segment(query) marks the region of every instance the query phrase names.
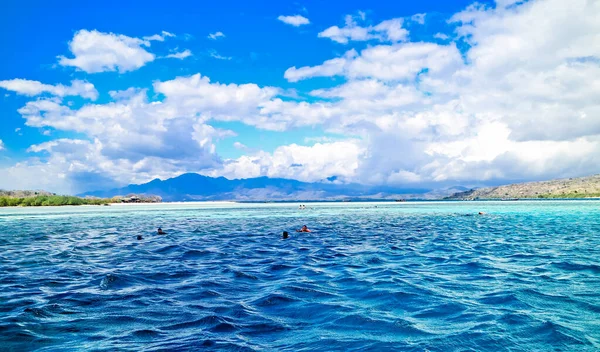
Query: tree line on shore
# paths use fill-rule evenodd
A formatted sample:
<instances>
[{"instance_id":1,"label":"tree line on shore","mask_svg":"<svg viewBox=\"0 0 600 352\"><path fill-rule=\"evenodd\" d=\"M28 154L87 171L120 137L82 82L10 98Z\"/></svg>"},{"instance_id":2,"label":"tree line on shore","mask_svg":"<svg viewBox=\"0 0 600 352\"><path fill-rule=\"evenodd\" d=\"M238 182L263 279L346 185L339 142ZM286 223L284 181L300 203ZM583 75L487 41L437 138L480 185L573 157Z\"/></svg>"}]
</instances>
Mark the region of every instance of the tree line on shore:
<instances>
[{"instance_id":1,"label":"tree line on shore","mask_svg":"<svg viewBox=\"0 0 600 352\"><path fill-rule=\"evenodd\" d=\"M66 196L43 193L32 196L17 196L2 194L0 194L0 207L15 206L50 206L81 205L102 205L114 203L157 203L163 201L159 196L142 196L130 195L126 197L118 196L111 198L105 198L87 197L83 198L74 196Z\"/></svg>"},{"instance_id":2,"label":"tree line on shore","mask_svg":"<svg viewBox=\"0 0 600 352\"><path fill-rule=\"evenodd\" d=\"M45 195L39 195L32 197L14 197L0 196L0 207L5 206L51 206L74 205L100 205L114 203L114 199L87 198L83 198L72 196L67 196L53 195L49 196Z\"/></svg>"}]
</instances>

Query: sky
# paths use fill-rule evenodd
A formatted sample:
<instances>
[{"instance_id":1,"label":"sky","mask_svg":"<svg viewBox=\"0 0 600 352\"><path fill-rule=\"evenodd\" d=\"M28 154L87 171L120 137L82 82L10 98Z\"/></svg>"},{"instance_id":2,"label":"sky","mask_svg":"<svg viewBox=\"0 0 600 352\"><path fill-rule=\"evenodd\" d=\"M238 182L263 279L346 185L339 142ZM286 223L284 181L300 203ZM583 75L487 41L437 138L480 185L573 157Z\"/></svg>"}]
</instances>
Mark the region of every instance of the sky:
<instances>
[{"instance_id":1,"label":"sky","mask_svg":"<svg viewBox=\"0 0 600 352\"><path fill-rule=\"evenodd\" d=\"M173 177L188 172L231 178L280 177L305 181L436 188L459 185L476 186L600 174L600 0L395 1L264 1L258 2L236 1L111 1L95 2L6 0L0 15L0 44L3 58L0 72L0 189L40 189L69 194Z\"/></svg>"}]
</instances>

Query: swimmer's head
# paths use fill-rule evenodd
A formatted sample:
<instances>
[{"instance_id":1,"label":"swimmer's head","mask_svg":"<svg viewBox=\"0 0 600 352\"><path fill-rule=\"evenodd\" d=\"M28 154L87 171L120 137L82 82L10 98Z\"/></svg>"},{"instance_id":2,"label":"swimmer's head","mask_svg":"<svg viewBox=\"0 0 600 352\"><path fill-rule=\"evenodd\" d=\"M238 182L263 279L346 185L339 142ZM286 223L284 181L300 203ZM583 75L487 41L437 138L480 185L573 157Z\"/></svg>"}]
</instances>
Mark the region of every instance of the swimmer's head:
<instances>
[{"instance_id":1,"label":"swimmer's head","mask_svg":"<svg viewBox=\"0 0 600 352\"><path fill-rule=\"evenodd\" d=\"M137 240L142 240L143 239L142 235L138 235L137 238Z\"/></svg>"},{"instance_id":2,"label":"swimmer's head","mask_svg":"<svg viewBox=\"0 0 600 352\"><path fill-rule=\"evenodd\" d=\"M282 237L283 239L287 239L289 236L288 232L287 231L283 231Z\"/></svg>"}]
</instances>

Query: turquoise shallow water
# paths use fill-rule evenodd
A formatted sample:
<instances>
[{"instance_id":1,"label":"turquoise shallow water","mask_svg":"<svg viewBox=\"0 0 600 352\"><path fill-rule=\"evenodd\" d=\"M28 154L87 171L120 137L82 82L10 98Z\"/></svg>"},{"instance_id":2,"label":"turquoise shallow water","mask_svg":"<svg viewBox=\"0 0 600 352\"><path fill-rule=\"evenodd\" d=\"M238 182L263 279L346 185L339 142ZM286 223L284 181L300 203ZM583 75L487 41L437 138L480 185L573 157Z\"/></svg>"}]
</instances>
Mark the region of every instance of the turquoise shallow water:
<instances>
[{"instance_id":1,"label":"turquoise shallow water","mask_svg":"<svg viewBox=\"0 0 600 352\"><path fill-rule=\"evenodd\" d=\"M189 204L96 207L28 208L0 208L0 350L16 351L115 350L231 350L346 351L350 350L463 351L596 351L600 349L600 201L518 202L410 203L359 203L307 204L310 209L298 210L296 204L201 205ZM305 223L315 232L308 234L291 233L289 240L280 240L282 230L292 231ZM169 233L163 236L153 234L159 225Z\"/></svg>"}]
</instances>

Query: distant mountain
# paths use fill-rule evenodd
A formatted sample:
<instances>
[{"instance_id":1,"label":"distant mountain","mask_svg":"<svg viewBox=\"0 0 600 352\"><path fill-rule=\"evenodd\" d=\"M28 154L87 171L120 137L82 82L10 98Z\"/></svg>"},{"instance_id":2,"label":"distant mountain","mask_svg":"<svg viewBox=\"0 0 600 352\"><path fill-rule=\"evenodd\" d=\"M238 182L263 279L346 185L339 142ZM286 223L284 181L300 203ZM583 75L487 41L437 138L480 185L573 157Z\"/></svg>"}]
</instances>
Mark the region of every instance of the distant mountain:
<instances>
[{"instance_id":1,"label":"distant mountain","mask_svg":"<svg viewBox=\"0 0 600 352\"><path fill-rule=\"evenodd\" d=\"M457 192L446 199L464 200L487 199L521 199L525 198L529 199L536 198L583 198L600 197L600 175L594 175L585 177L523 183L514 184L495 187L489 187L470 190L462 192Z\"/></svg>"},{"instance_id":2,"label":"distant mountain","mask_svg":"<svg viewBox=\"0 0 600 352\"><path fill-rule=\"evenodd\" d=\"M289 179L262 177L230 180L223 177L215 178L193 173L189 173L165 180L156 179L144 184L127 186L122 188L87 192L78 196L91 196L107 198L119 195L137 194L142 195L158 195L165 201L221 200L256 201L279 200L331 200L349 198L370 198L377 199L414 198L424 197L431 190L416 188L397 188L385 186L367 186L358 184L314 183L303 182ZM334 177L327 179L336 181Z\"/></svg>"}]
</instances>

